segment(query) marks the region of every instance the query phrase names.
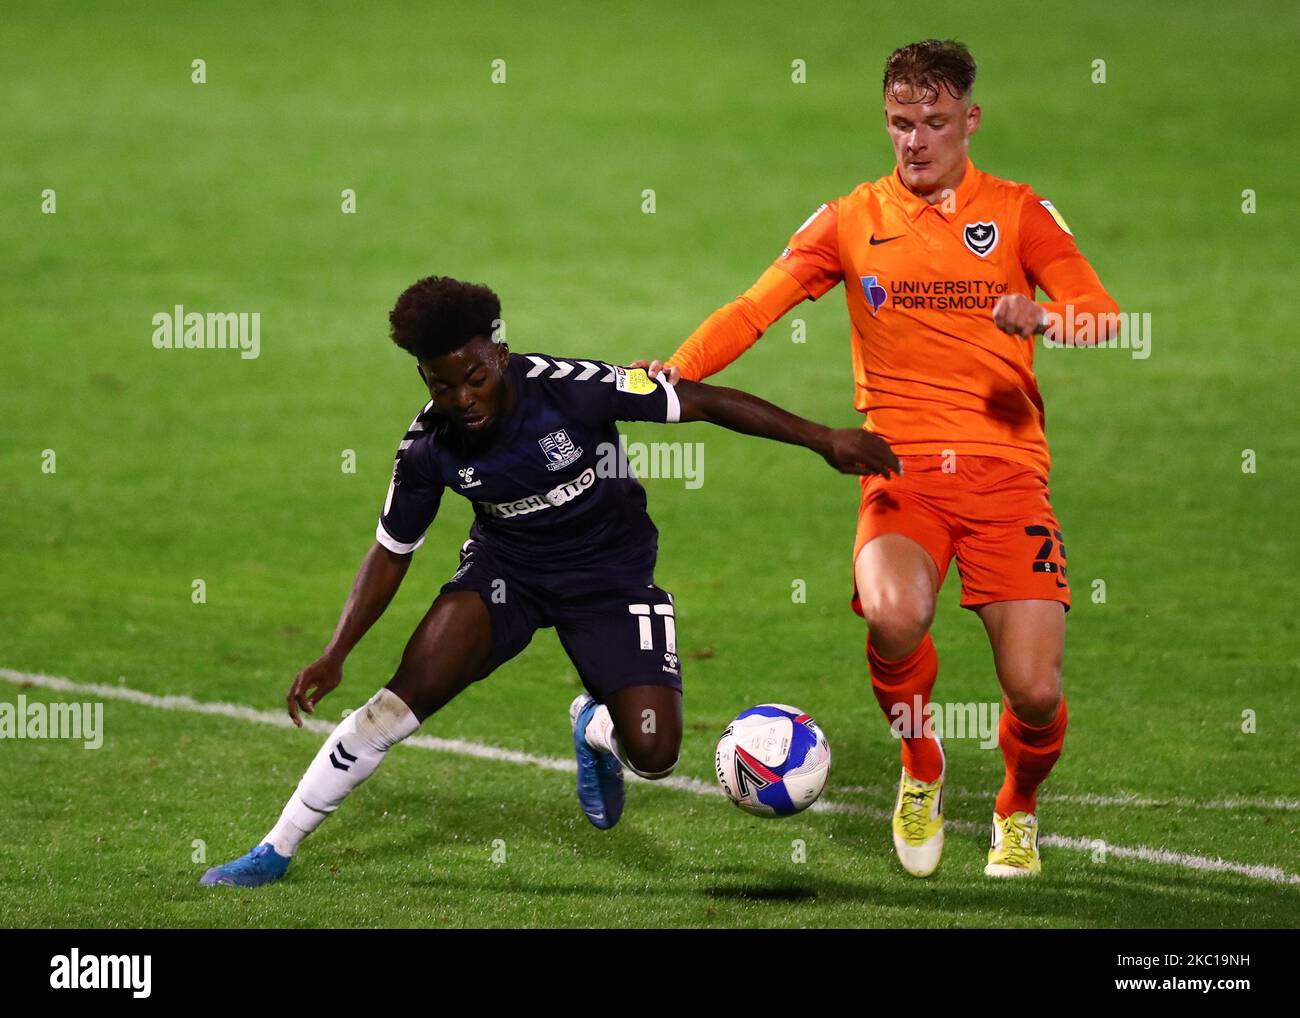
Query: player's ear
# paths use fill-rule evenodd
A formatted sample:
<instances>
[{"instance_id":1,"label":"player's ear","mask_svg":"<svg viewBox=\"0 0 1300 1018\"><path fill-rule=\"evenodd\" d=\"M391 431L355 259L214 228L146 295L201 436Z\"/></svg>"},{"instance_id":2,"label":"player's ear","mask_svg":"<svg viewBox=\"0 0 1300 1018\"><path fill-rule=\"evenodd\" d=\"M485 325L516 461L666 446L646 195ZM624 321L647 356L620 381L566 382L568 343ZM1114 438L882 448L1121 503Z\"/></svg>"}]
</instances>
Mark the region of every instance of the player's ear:
<instances>
[{"instance_id":1,"label":"player's ear","mask_svg":"<svg viewBox=\"0 0 1300 1018\"><path fill-rule=\"evenodd\" d=\"M967 112L967 134L970 135L977 132L981 123L981 107L977 104L973 104Z\"/></svg>"}]
</instances>

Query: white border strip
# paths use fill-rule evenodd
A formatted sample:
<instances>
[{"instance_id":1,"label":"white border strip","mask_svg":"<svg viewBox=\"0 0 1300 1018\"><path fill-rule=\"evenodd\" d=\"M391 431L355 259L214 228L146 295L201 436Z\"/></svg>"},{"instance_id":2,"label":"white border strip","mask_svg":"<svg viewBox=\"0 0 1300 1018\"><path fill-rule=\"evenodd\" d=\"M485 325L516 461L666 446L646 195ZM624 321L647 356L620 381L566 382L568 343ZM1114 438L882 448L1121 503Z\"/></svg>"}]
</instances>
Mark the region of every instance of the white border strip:
<instances>
[{"instance_id":1,"label":"white border strip","mask_svg":"<svg viewBox=\"0 0 1300 1018\"><path fill-rule=\"evenodd\" d=\"M658 377L657 381L665 392L667 403L666 418L665 423L680 423L680 401L673 385L669 383L666 368Z\"/></svg>"},{"instance_id":2,"label":"white border strip","mask_svg":"<svg viewBox=\"0 0 1300 1018\"><path fill-rule=\"evenodd\" d=\"M410 543L400 542L388 534L381 519L376 528L376 541L395 554L411 554L422 545L425 539L424 534L414 542ZM390 486L390 500L392 489ZM388 511L386 505L385 516ZM0 669L0 675L4 670Z\"/></svg>"}]
</instances>

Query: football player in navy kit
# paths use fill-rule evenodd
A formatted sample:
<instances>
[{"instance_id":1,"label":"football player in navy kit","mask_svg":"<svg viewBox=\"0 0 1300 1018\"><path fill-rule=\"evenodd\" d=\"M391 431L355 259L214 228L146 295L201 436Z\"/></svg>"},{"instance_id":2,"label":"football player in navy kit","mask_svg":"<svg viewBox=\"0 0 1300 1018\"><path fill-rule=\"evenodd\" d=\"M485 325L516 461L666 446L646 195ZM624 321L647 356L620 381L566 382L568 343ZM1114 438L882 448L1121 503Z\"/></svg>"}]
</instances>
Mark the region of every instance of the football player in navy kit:
<instances>
[{"instance_id":1,"label":"football player in navy kit","mask_svg":"<svg viewBox=\"0 0 1300 1018\"><path fill-rule=\"evenodd\" d=\"M389 605L448 488L473 501L475 519L457 571L443 587L407 644L400 665L387 685L337 726L314 758L272 830L246 855L206 872L203 885L257 886L282 877L300 842L379 766L388 750L473 682L484 678L525 648L538 628L554 628L586 690L569 706L581 807L591 823L602 830L617 823L623 807L623 766L651 779L667 776L676 764L682 731L681 676L672 596L653 582L658 534L646 511L646 492L626 467L615 421L710 422L732 430L807 447L845 474L896 473L900 465L885 442L860 428L831 429L799 418L744 392L693 382L649 378L645 372L591 360L513 354L491 338L501 315L498 297L486 287L433 276L407 288L390 314L392 340L415 357L430 398L402 437L377 531L323 655L299 673L288 692L288 712L296 724L342 681L343 660Z\"/></svg>"}]
</instances>

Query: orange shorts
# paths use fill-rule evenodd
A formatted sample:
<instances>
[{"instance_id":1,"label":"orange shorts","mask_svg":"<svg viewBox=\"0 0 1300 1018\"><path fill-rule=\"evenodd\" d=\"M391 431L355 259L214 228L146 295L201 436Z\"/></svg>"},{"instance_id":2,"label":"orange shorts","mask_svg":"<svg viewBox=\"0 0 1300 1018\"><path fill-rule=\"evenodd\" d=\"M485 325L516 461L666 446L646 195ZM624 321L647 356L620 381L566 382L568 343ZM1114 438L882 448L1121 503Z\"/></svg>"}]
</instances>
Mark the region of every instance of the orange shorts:
<instances>
[{"instance_id":1,"label":"orange shorts","mask_svg":"<svg viewBox=\"0 0 1300 1018\"><path fill-rule=\"evenodd\" d=\"M1063 537L1050 503L1048 486L1038 472L1027 466L999 458L959 454L952 458L939 455L901 455L905 474L888 479L877 476L861 477L862 491L853 556L854 565L862 547L873 538L887 533L898 533L919 543L933 557L941 585L954 554L962 583L961 605L970 608L1006 600L1037 599L1060 601L1069 610L1070 602ZM862 614L854 581L853 610Z\"/></svg>"}]
</instances>

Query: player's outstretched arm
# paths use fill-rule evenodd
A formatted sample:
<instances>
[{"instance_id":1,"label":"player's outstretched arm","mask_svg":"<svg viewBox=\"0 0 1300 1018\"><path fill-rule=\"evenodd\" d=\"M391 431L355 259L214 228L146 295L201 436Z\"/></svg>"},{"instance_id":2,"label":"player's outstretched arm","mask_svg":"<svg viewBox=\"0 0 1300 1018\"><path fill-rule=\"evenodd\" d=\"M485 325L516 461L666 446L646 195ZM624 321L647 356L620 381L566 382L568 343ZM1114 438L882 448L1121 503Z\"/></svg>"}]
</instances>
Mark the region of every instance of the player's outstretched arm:
<instances>
[{"instance_id":1,"label":"player's outstretched arm","mask_svg":"<svg viewBox=\"0 0 1300 1018\"><path fill-rule=\"evenodd\" d=\"M299 712L313 713L316 704L341 683L343 663L347 655L384 612L400 586L410 564L412 553L398 554L376 542L364 557L333 634L321 657L298 673L287 695L288 713L298 727L303 727Z\"/></svg>"},{"instance_id":2,"label":"player's outstretched arm","mask_svg":"<svg viewBox=\"0 0 1300 1018\"><path fill-rule=\"evenodd\" d=\"M803 300L819 298L843 279L838 240L838 199L822 204L792 236L783 252L742 296L715 311L680 345L666 363L638 361L631 366L646 368L652 379L664 371L673 385L681 378L697 381L717 373L749 349L772 325Z\"/></svg>"},{"instance_id":3,"label":"player's outstretched arm","mask_svg":"<svg viewBox=\"0 0 1300 1018\"><path fill-rule=\"evenodd\" d=\"M802 446L819 454L835 469L847 474L879 474L887 477L902 470L899 460L886 442L878 436L859 428L832 429L797 416L751 394L739 390L683 380L674 388L680 404L680 422L705 421L741 433Z\"/></svg>"},{"instance_id":4,"label":"player's outstretched arm","mask_svg":"<svg viewBox=\"0 0 1300 1018\"><path fill-rule=\"evenodd\" d=\"M711 376L729 364L754 345L772 324L809 296L799 282L785 270L773 266L768 268L745 294L715 311L678 348L666 363L657 359L636 361L630 366L645 368L653 379L665 371L671 384L675 384L681 378L696 380Z\"/></svg>"}]
</instances>

